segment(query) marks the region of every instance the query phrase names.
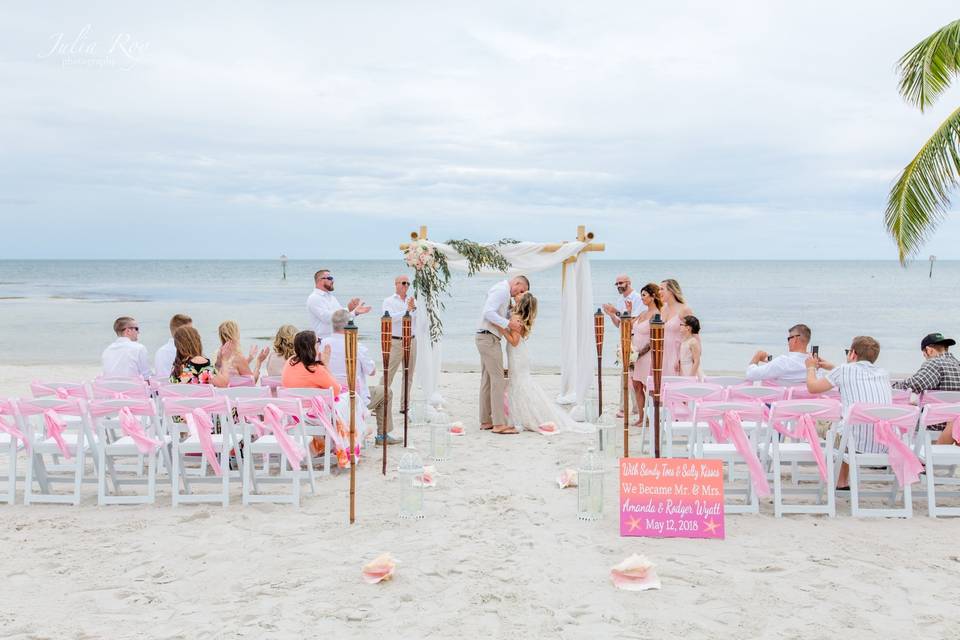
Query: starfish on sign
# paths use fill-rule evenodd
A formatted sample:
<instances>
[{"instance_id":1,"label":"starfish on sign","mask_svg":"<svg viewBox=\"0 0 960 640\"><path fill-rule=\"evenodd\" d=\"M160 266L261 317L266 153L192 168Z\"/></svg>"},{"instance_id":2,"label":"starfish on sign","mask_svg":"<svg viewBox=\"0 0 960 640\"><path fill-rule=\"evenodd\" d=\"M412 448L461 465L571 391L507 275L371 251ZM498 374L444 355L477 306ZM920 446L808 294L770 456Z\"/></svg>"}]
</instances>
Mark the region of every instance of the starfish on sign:
<instances>
[{"instance_id":1,"label":"starfish on sign","mask_svg":"<svg viewBox=\"0 0 960 640\"><path fill-rule=\"evenodd\" d=\"M629 530L631 532L641 528L641 524L640 520L636 517L632 516L627 524L630 527Z\"/></svg>"},{"instance_id":2,"label":"starfish on sign","mask_svg":"<svg viewBox=\"0 0 960 640\"><path fill-rule=\"evenodd\" d=\"M705 526L707 533L714 533L719 526L720 525L711 519L711 520L706 521Z\"/></svg>"}]
</instances>

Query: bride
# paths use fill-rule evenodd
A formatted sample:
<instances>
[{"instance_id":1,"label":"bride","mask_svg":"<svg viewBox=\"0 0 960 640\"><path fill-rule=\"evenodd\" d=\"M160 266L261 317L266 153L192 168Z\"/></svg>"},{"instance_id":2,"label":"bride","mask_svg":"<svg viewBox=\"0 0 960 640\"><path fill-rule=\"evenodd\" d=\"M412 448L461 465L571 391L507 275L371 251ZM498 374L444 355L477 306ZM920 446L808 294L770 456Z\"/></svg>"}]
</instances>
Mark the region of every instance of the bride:
<instances>
[{"instance_id":1,"label":"bride","mask_svg":"<svg viewBox=\"0 0 960 640\"><path fill-rule=\"evenodd\" d=\"M553 423L557 430L575 430L576 423L562 410L558 408L532 377L527 346L527 339L532 329L537 312L537 300L530 292L524 292L515 298L511 311L511 317L520 320L519 332L500 328L500 332L506 339L509 377L507 392L509 400L509 419L512 424L530 431L539 431L542 425ZM515 434L519 432L513 426L509 425L494 432L504 434Z\"/></svg>"}]
</instances>

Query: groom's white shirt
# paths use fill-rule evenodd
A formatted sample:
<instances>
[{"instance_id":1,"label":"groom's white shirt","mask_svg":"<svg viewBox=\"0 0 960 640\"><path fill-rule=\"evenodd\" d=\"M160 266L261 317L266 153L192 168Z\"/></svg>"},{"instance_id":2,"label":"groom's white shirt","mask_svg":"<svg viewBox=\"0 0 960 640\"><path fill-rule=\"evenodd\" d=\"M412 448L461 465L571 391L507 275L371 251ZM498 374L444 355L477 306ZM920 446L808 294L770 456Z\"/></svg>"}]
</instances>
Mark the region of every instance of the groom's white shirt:
<instances>
[{"instance_id":1,"label":"groom's white shirt","mask_svg":"<svg viewBox=\"0 0 960 640\"><path fill-rule=\"evenodd\" d=\"M489 331L497 336L501 335L495 327L507 328L510 322L506 317L509 309L510 295L510 286L508 280L504 280L491 287L487 295L478 327L478 331Z\"/></svg>"}]
</instances>

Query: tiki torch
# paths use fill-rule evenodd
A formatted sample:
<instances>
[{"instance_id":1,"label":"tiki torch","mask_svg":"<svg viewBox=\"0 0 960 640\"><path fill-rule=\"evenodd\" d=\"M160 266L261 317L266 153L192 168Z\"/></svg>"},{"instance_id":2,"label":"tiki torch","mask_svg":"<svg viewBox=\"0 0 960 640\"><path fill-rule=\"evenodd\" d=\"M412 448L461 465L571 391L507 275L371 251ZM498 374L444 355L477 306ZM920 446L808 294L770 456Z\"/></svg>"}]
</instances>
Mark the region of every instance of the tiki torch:
<instances>
[{"instance_id":1,"label":"tiki torch","mask_svg":"<svg viewBox=\"0 0 960 640\"><path fill-rule=\"evenodd\" d=\"M357 344L357 333L358 329L351 318L345 328L345 355L346 371L349 390L350 421L349 434L349 450L348 455L351 459L349 501L349 523L353 524L355 517L355 489L357 457L355 448L356 430L356 400Z\"/></svg>"},{"instance_id":2,"label":"tiki torch","mask_svg":"<svg viewBox=\"0 0 960 640\"><path fill-rule=\"evenodd\" d=\"M594 316L594 325L598 367L597 371L598 389L598 421L603 409L602 388L602 353L604 333L604 315L599 307Z\"/></svg>"},{"instance_id":3,"label":"tiki torch","mask_svg":"<svg viewBox=\"0 0 960 640\"><path fill-rule=\"evenodd\" d=\"M663 361L664 323L658 312L650 322L650 343L652 355L653 383L653 391L654 423L653 427L654 441L654 453L656 458L660 458L660 414L661 388Z\"/></svg>"},{"instance_id":4,"label":"tiki torch","mask_svg":"<svg viewBox=\"0 0 960 640\"><path fill-rule=\"evenodd\" d=\"M409 367L412 336L412 318L408 309L402 319L402 338L403 360L403 403L404 425L404 447L407 447L408 442L409 394Z\"/></svg>"},{"instance_id":5,"label":"tiki torch","mask_svg":"<svg viewBox=\"0 0 960 640\"><path fill-rule=\"evenodd\" d=\"M389 396L390 391L387 378L392 340L392 319L389 313L385 311L381 319L381 344L383 368L383 416L382 423L384 432L382 435L382 474L386 476L387 460L387 438L389 422L392 418L392 412L389 412L390 403Z\"/></svg>"},{"instance_id":6,"label":"tiki torch","mask_svg":"<svg viewBox=\"0 0 960 640\"><path fill-rule=\"evenodd\" d=\"M629 385L629 366L631 350L632 317L625 311L620 315L620 345L621 353L622 377L623 415L623 437L624 441L623 456L629 458L629 428L630 406L629 398L630 394Z\"/></svg>"}]
</instances>

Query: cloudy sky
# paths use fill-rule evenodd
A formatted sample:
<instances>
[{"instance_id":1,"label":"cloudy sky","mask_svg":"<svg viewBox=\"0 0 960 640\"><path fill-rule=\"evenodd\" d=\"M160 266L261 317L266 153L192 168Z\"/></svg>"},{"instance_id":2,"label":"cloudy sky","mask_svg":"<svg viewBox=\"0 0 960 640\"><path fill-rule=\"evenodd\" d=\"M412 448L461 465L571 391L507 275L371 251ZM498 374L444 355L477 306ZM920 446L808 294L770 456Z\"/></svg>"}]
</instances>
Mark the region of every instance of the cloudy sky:
<instances>
[{"instance_id":1,"label":"cloudy sky","mask_svg":"<svg viewBox=\"0 0 960 640\"><path fill-rule=\"evenodd\" d=\"M427 223L433 238L571 240L577 224L586 223L607 245L609 258L896 258L881 222L886 196L895 175L960 99L958 86L925 115L903 103L896 91L895 60L920 39L960 15L956 2L703 2L441 2L179 3L4 3L0 18L9 28L0 43L0 221L4 258L91 257L222 258L392 258L410 230ZM960 259L960 208L921 253Z\"/></svg>"}]
</instances>

